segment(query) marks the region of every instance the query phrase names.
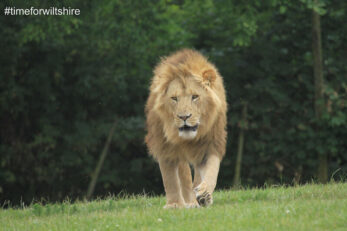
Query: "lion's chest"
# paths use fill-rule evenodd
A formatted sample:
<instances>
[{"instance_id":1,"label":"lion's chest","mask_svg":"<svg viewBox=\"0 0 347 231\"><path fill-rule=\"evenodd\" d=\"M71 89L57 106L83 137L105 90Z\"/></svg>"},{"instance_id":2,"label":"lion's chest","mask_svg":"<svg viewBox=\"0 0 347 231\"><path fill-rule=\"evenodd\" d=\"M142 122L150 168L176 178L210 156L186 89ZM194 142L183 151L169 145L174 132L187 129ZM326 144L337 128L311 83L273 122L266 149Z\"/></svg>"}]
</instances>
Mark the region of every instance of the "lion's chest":
<instances>
[{"instance_id":1,"label":"lion's chest","mask_svg":"<svg viewBox=\"0 0 347 231\"><path fill-rule=\"evenodd\" d=\"M200 162L201 160L205 155L208 151L208 144L198 144L194 143L190 144L188 141L187 143L181 144L172 145L172 146L169 150L170 153L166 153L168 154L172 157L176 159L176 158L182 161L187 161L193 164Z\"/></svg>"}]
</instances>

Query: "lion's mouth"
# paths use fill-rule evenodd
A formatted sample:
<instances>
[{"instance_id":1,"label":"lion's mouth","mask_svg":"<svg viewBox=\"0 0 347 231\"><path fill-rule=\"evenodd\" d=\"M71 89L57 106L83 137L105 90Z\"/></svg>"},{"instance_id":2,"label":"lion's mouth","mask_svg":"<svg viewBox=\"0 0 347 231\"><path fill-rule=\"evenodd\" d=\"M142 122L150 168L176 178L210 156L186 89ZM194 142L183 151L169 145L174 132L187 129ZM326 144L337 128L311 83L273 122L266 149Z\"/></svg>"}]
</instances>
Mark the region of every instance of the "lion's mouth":
<instances>
[{"instance_id":1,"label":"lion's mouth","mask_svg":"<svg viewBox=\"0 0 347 231\"><path fill-rule=\"evenodd\" d=\"M198 124L194 126L191 126L185 125L179 128L179 131L182 132L196 131L198 127Z\"/></svg>"}]
</instances>

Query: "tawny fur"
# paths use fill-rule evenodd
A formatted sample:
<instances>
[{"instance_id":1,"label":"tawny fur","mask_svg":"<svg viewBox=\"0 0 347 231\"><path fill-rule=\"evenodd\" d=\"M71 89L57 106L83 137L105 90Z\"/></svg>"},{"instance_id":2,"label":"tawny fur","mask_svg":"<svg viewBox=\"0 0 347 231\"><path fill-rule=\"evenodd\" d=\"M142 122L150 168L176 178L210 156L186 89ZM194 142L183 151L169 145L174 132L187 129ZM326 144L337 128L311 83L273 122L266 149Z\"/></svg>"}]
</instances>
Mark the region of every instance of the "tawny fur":
<instances>
[{"instance_id":1,"label":"tawny fur","mask_svg":"<svg viewBox=\"0 0 347 231\"><path fill-rule=\"evenodd\" d=\"M155 69L145 111L147 119L147 134L145 140L151 155L159 162L162 174L169 207L179 207L183 204L196 203L196 199L190 199L189 186L192 190L191 175L188 163L193 164L195 171L194 184L195 192L203 190L201 186L211 193L211 201L219 169L219 163L225 154L226 138L226 115L227 107L222 77L214 65L198 52L188 49L184 49L162 59ZM193 125L199 124L196 136L190 139L184 139L179 136L178 128L184 122L177 116L181 113L190 113L191 117L185 122ZM189 102L190 95L198 95L199 99ZM178 102L173 101L174 96L179 98ZM180 191L175 191L178 186ZM178 171L177 175L174 171Z\"/></svg>"}]
</instances>

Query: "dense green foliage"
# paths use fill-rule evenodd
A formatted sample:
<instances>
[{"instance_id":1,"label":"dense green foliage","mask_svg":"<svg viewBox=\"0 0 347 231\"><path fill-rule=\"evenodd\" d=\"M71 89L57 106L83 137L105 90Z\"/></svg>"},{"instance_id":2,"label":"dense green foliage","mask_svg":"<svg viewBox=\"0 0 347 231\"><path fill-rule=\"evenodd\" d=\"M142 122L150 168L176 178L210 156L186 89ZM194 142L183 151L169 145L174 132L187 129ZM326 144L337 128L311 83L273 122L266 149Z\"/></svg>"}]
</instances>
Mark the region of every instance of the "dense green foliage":
<instances>
[{"instance_id":1,"label":"dense green foliage","mask_svg":"<svg viewBox=\"0 0 347 231\"><path fill-rule=\"evenodd\" d=\"M76 202L72 204L68 201L44 205L36 203L22 209L0 209L0 217L1 229L9 231L14 230L32 230L36 231L47 230L132 230L200 230L265 230L269 231L306 230L324 231L329 230L347 230L347 200L345 196L347 192L347 183L343 184L313 185L307 185L296 187L280 187L260 189L230 191L226 190L215 193L215 202L210 208L191 209L169 210L162 209L165 203L165 197L149 197L145 196L127 197L110 197L104 200L96 200L92 202Z\"/></svg>"},{"instance_id":2,"label":"dense green foliage","mask_svg":"<svg viewBox=\"0 0 347 231\"><path fill-rule=\"evenodd\" d=\"M310 181L316 177L318 154L327 153L329 157L329 178L336 170L335 179L346 176L347 166L347 24L347 2L335 0L321 1L318 7L309 0L293 1L278 0L256 1L228 1L224 0L182 1L125 1L119 0L105 1L1 1L1 11L6 6L47 8L52 6L80 8L81 16L0 16L0 128L0 203L6 200L30 202L34 198L46 198L50 200L61 200L67 196L74 198L84 195L109 130L114 120L118 121L108 156L100 175L95 194L104 195L121 191L138 193L144 190L159 193L163 191L159 169L156 163L148 156L144 143L144 108L153 67L163 56L183 47L195 48L208 56L216 65L224 78L229 107L228 116L228 144L226 157L222 164L219 180L219 187L230 187L232 182L242 104L245 100L248 104L248 115L243 164L241 177L243 185L256 185ZM322 30L325 86L324 90L326 107L323 120L317 121L314 115L314 83L312 67L312 49L311 22L312 8L322 15Z\"/></svg>"}]
</instances>

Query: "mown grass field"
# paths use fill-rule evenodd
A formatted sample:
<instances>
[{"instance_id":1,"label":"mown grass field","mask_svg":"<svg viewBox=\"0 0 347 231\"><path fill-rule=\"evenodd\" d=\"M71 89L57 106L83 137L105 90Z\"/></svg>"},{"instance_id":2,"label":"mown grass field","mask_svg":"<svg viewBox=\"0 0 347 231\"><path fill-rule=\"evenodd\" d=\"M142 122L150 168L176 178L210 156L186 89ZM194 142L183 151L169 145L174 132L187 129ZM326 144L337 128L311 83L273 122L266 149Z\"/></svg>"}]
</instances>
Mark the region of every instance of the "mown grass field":
<instances>
[{"instance_id":1,"label":"mown grass field","mask_svg":"<svg viewBox=\"0 0 347 231\"><path fill-rule=\"evenodd\" d=\"M315 230L347 230L347 183L335 183L324 185L307 185L295 187L274 187L263 189L242 190L234 191L221 191L214 193L214 203L211 207L195 209L164 210L165 198L161 197L150 198L145 196L122 198L111 198L89 202L51 204L43 206L39 204L34 204L23 209L0 209L0 230L92 230L214 230L287 230Z\"/></svg>"}]
</instances>

